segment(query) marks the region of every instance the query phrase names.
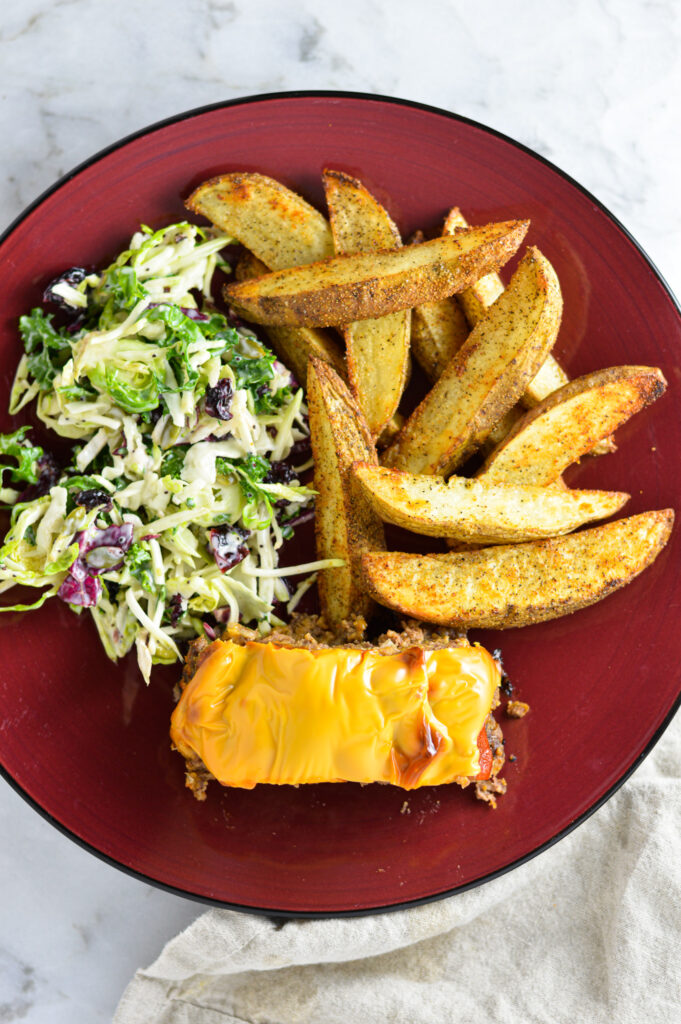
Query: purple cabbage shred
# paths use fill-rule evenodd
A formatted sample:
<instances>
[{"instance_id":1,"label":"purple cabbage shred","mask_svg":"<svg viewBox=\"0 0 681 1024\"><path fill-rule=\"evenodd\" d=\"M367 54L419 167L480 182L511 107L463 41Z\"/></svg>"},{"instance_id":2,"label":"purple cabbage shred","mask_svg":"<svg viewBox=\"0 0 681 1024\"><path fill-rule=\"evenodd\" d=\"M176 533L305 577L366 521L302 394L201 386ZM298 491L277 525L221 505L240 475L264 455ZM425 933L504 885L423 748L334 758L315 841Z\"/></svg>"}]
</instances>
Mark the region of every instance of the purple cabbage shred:
<instances>
[{"instance_id":1,"label":"purple cabbage shred","mask_svg":"<svg viewBox=\"0 0 681 1024\"><path fill-rule=\"evenodd\" d=\"M194 321L199 322L209 321L210 317L196 309L188 307L178 307L185 316ZM149 308L157 308L161 306L166 306L170 303L151 302L153 303L149 303Z\"/></svg>"},{"instance_id":2,"label":"purple cabbage shred","mask_svg":"<svg viewBox=\"0 0 681 1024\"><path fill-rule=\"evenodd\" d=\"M204 322L210 320L209 316L196 309L187 307L180 307L182 312L190 319L197 322Z\"/></svg>"},{"instance_id":3,"label":"purple cabbage shred","mask_svg":"<svg viewBox=\"0 0 681 1024\"><path fill-rule=\"evenodd\" d=\"M222 572L227 572L249 555L249 550L245 542L249 535L248 531L236 525L224 525L212 528L209 532L209 549L213 555L218 566Z\"/></svg>"},{"instance_id":4,"label":"purple cabbage shred","mask_svg":"<svg viewBox=\"0 0 681 1024\"><path fill-rule=\"evenodd\" d=\"M84 607L91 607L97 604L102 594L103 589L99 574L120 568L133 539L133 526L129 523L125 523L120 526L111 526L103 529L93 526L77 534L75 538L79 545L80 553L70 568L58 591L58 596L66 602Z\"/></svg>"},{"instance_id":5,"label":"purple cabbage shred","mask_svg":"<svg viewBox=\"0 0 681 1024\"><path fill-rule=\"evenodd\" d=\"M98 577L85 574L82 579L72 572L73 566L57 591L57 596L67 603L84 607L91 607L97 605L102 593L102 582Z\"/></svg>"},{"instance_id":6,"label":"purple cabbage shred","mask_svg":"<svg viewBox=\"0 0 681 1024\"><path fill-rule=\"evenodd\" d=\"M296 515L288 519L280 521L280 525L295 528L303 524L314 520L315 514L314 508L309 508L303 510Z\"/></svg>"}]
</instances>

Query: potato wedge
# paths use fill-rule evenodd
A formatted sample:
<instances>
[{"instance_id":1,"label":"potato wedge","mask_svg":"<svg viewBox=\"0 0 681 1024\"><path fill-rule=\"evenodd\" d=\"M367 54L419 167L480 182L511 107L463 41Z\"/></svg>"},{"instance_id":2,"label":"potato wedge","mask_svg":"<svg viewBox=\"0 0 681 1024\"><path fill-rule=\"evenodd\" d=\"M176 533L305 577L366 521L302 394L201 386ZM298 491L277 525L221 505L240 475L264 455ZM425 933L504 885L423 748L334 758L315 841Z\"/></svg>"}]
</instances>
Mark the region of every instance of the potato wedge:
<instances>
[{"instance_id":1,"label":"potato wedge","mask_svg":"<svg viewBox=\"0 0 681 1024\"><path fill-rule=\"evenodd\" d=\"M520 420L505 439L494 449L477 475L488 482L527 484L545 486L556 482L566 467L591 450L599 440L608 436L631 416L660 397L666 389L666 381L660 369L643 366L620 366L597 371L574 380L549 396Z\"/></svg>"},{"instance_id":2,"label":"potato wedge","mask_svg":"<svg viewBox=\"0 0 681 1024\"><path fill-rule=\"evenodd\" d=\"M536 248L530 248L521 261L507 289L479 323L426 397L408 419L394 442L384 453L383 463L389 467L417 473L446 475L481 445L495 424L515 403L544 360L556 337L562 310L560 287L551 265Z\"/></svg>"},{"instance_id":3,"label":"potato wedge","mask_svg":"<svg viewBox=\"0 0 681 1024\"><path fill-rule=\"evenodd\" d=\"M457 298L471 327L474 327L504 290L504 284L497 273L487 275L469 288L460 293ZM554 357L549 355L521 398L521 404L527 409L531 409L553 392L568 383L569 377ZM468 223L457 206L450 211L445 221L443 234L455 233L459 230L469 228ZM499 424L495 427L494 443L499 443L514 421L520 418L522 410L511 410L508 417L514 417L511 421ZM607 454L616 450L614 439L607 437L600 440L588 454L593 455Z\"/></svg>"},{"instance_id":4,"label":"potato wedge","mask_svg":"<svg viewBox=\"0 0 681 1024\"><path fill-rule=\"evenodd\" d=\"M378 601L404 615L445 626L492 628L502 629L523 626L566 615L596 602L630 582L655 560L669 538L675 513L668 509L648 512L561 537L523 544L498 546L469 552L430 556L393 552L368 552L362 558L362 570L367 591Z\"/></svg>"},{"instance_id":5,"label":"potato wedge","mask_svg":"<svg viewBox=\"0 0 681 1024\"><path fill-rule=\"evenodd\" d=\"M411 332L411 348L412 354L432 383L436 381L452 357L461 346L470 332L467 321L457 300L457 295L445 299L415 307L412 311ZM408 244L416 244L425 241L424 232L417 230L410 238Z\"/></svg>"},{"instance_id":6,"label":"potato wedge","mask_svg":"<svg viewBox=\"0 0 681 1024\"><path fill-rule=\"evenodd\" d=\"M347 384L347 370L341 347L338 343L328 332L314 328L278 327L269 324L264 329L275 351L300 382L306 382L308 362L310 358L318 358L328 363ZM238 261L235 271L236 280L245 280L268 272L263 263L250 253L245 253ZM396 412L383 430L377 441L378 446L385 447L396 437L404 422L404 417Z\"/></svg>"},{"instance_id":7,"label":"potato wedge","mask_svg":"<svg viewBox=\"0 0 681 1024\"><path fill-rule=\"evenodd\" d=\"M527 487L509 484L494 484L462 477L450 477L447 482L436 476L415 475L360 462L352 466L353 475L360 483L366 497L382 520L419 534L435 537L449 537L458 541L493 544L540 539L568 533L587 523L614 515L630 497L627 493L592 490L560 490L538 486Z\"/></svg>"},{"instance_id":8,"label":"potato wedge","mask_svg":"<svg viewBox=\"0 0 681 1024\"><path fill-rule=\"evenodd\" d=\"M409 364L411 310L405 309L381 317L353 322L343 327L348 374L352 390L374 437L379 435L396 411L408 378ZM362 183L342 172L327 169L322 174L336 254L368 253L402 248L399 231L387 212Z\"/></svg>"},{"instance_id":9,"label":"potato wedge","mask_svg":"<svg viewBox=\"0 0 681 1024\"><path fill-rule=\"evenodd\" d=\"M414 357L433 384L440 376L452 358L464 343L469 333L467 322L461 308L456 301L456 297L452 296L433 303L425 303L412 309L411 347Z\"/></svg>"},{"instance_id":10,"label":"potato wedge","mask_svg":"<svg viewBox=\"0 0 681 1024\"><path fill-rule=\"evenodd\" d=\"M485 314L487 310L504 291L504 285L498 273L490 272L459 293L457 299L470 328L474 327ZM446 217L443 229L443 235L456 234L457 230L467 229L469 225L458 207L454 207Z\"/></svg>"},{"instance_id":11,"label":"potato wedge","mask_svg":"<svg viewBox=\"0 0 681 1024\"><path fill-rule=\"evenodd\" d=\"M497 300L504 290L504 286L498 274L492 272L459 294L458 299L471 327L474 327L485 314L487 309ZM521 402L527 408L531 408L553 391L567 383L569 379L554 357L549 355L521 398ZM443 234L455 234L459 231L469 229L469 224L456 206L450 212L445 221Z\"/></svg>"},{"instance_id":12,"label":"potato wedge","mask_svg":"<svg viewBox=\"0 0 681 1024\"><path fill-rule=\"evenodd\" d=\"M223 175L204 182L191 194L185 205L193 212L204 216L216 226L239 241L271 270L277 271L329 258L334 252L332 235L328 222L320 213L299 196L275 180L257 173L238 172Z\"/></svg>"},{"instance_id":13,"label":"potato wedge","mask_svg":"<svg viewBox=\"0 0 681 1024\"><path fill-rule=\"evenodd\" d=\"M404 416L397 411L385 427L376 441L376 447L382 450L387 447L395 438L404 424Z\"/></svg>"},{"instance_id":14,"label":"potato wedge","mask_svg":"<svg viewBox=\"0 0 681 1024\"><path fill-rule=\"evenodd\" d=\"M339 256L307 266L279 271L253 281L226 285L224 291L225 299L255 322L313 326L330 326L379 317L426 302L435 301L464 288L484 274L503 265L521 244L529 225L529 221L512 221L473 229L459 234L388 252Z\"/></svg>"},{"instance_id":15,"label":"potato wedge","mask_svg":"<svg viewBox=\"0 0 681 1024\"><path fill-rule=\"evenodd\" d=\"M486 454L492 451L505 440L508 435L525 413L525 410L518 404L506 412L495 424L492 430L481 447L482 452Z\"/></svg>"},{"instance_id":16,"label":"potato wedge","mask_svg":"<svg viewBox=\"0 0 681 1024\"><path fill-rule=\"evenodd\" d=\"M329 365L321 360L311 357L308 370L307 385L311 440L315 464L316 512L316 542L318 558L343 558L346 564L341 567L323 570L318 583L322 613L330 626L357 615L369 616L372 604L361 583L361 556L367 550L385 548L383 525L364 496L360 486L351 474L352 464L358 460L376 464L375 449L366 423L347 387Z\"/></svg>"},{"instance_id":17,"label":"potato wedge","mask_svg":"<svg viewBox=\"0 0 681 1024\"><path fill-rule=\"evenodd\" d=\"M319 358L330 364L343 380L347 378L345 362L341 346L328 333L315 328L299 327L280 327L270 325L265 330L275 352L301 383L306 381L308 360L312 357ZM251 253L246 253L239 260L235 269L235 277L238 281L249 280L267 273L267 267Z\"/></svg>"},{"instance_id":18,"label":"potato wedge","mask_svg":"<svg viewBox=\"0 0 681 1024\"><path fill-rule=\"evenodd\" d=\"M360 181L343 172L326 168L322 171L322 177L328 209L335 254L338 255L387 251L402 248L402 239L398 228L386 210Z\"/></svg>"}]
</instances>

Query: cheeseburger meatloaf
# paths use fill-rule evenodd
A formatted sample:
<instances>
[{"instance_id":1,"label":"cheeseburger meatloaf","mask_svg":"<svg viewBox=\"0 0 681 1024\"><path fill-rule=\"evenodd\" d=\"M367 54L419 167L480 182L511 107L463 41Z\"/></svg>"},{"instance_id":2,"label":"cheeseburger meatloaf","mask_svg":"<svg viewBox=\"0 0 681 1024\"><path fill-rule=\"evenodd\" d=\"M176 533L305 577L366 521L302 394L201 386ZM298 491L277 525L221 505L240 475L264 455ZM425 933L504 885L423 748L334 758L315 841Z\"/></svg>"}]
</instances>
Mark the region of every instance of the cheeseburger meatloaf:
<instances>
[{"instance_id":1,"label":"cheeseburger meatloaf","mask_svg":"<svg viewBox=\"0 0 681 1024\"><path fill-rule=\"evenodd\" d=\"M294 614L291 624L274 630L264 638L239 624L227 627L219 642L201 638L190 645L177 695L179 704L174 713L171 734L175 745L186 761L186 784L198 800L205 800L208 782L217 776L224 785L251 786L257 782L289 783L350 780L359 781L388 781L406 788L454 780L464 788L472 783L477 798L496 808L497 796L506 792L506 782L498 776L505 761L502 731L491 711L499 705L497 666L483 648L471 647L465 637L455 631L406 622L400 630L388 630L371 643L365 639L366 624L362 617L344 623L337 629L329 629L320 615ZM376 681L366 682L371 667L380 673L382 669L397 680L396 687L408 704L406 723L398 724L394 729L408 732L410 742L419 731L420 750L404 765L399 744L392 745L389 770L371 777L309 768L306 773L293 774L280 766L291 751L266 752L265 763L277 762L281 771L235 772L234 742L240 743L239 769L258 746L248 735L234 736L236 727L262 737L258 748L271 748L272 742L288 743L300 742L300 729L291 718L308 718L313 728L313 744L318 746L314 716L318 714L326 726L331 715L333 728L356 696L362 727L357 729L359 740L368 719L376 719L373 704ZM457 657L466 665L472 660L484 658L486 666L492 664L496 674L492 683L487 673L486 702L480 714L480 702L475 706L479 715L477 729L483 721L477 740L479 770L477 775L455 774L431 780L426 771L421 783L420 774L447 755L444 746L453 744L446 729L438 730L428 702L428 696L445 701L432 707L443 709L452 703L452 694L436 682L440 665L458 664ZM291 704L279 727L271 727L271 715L280 714L280 705L290 694L276 693L270 702L262 706L262 683L257 671L278 675L279 666L300 665L314 677L307 681L311 701L320 695L320 679L325 681L324 690L332 688L331 705L323 692L320 707L311 712L299 703L304 694L295 693L299 705ZM233 695L234 686L223 687L218 698L213 691L206 692L205 676L216 665L222 674L237 662L247 663L252 653L261 659L244 700ZM419 678L418 694L424 696L423 669L428 665L427 719L414 699L415 687L407 691L402 681L413 671ZM360 692L336 693L344 685L347 665L360 672L356 686ZM224 756L215 757L215 750L221 751L231 750L231 771L222 771ZM470 717L475 695L465 694L463 715ZM198 732L197 719L209 708L212 719ZM244 703L249 701L255 688L259 699L244 713ZM328 670L320 675L322 663L331 664L335 680L330 681ZM221 705L227 692L233 701L231 721L227 705ZM329 658L324 651L342 649L345 657ZM352 746L352 718L343 738ZM376 734L369 737L372 757L376 758ZM314 763L309 750L302 751L302 761ZM206 735L213 745L203 746L196 736ZM203 693L192 692L203 676ZM389 693L386 707L393 708L394 700ZM386 709L385 692L378 719ZM289 676L286 690L296 689ZM224 732L214 744L216 730ZM297 651L301 652L299 662L293 662ZM450 754L450 766L459 762ZM353 652L365 652L369 654L356 657ZM289 649L276 655L277 648Z\"/></svg>"}]
</instances>

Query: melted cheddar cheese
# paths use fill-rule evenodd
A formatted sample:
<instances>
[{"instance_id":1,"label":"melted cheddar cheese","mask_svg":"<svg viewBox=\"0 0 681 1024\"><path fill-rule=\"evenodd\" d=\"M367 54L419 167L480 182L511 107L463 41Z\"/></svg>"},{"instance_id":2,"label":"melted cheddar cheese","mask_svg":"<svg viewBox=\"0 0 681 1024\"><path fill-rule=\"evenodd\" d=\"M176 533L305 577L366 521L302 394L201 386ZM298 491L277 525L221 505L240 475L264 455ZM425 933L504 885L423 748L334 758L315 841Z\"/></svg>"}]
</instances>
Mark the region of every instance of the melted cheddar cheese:
<instances>
[{"instance_id":1,"label":"melted cheddar cheese","mask_svg":"<svg viewBox=\"0 0 681 1024\"><path fill-rule=\"evenodd\" d=\"M482 730L500 679L497 664L484 648L467 644L437 651L414 648L395 654L348 648L301 649L254 642L239 645L231 641L214 641L182 694L171 719L171 740L183 757L197 756L222 785L250 788L259 783L294 784L341 781L393 783L406 789L448 783L461 776L474 777L479 771L478 735Z\"/></svg>"}]
</instances>

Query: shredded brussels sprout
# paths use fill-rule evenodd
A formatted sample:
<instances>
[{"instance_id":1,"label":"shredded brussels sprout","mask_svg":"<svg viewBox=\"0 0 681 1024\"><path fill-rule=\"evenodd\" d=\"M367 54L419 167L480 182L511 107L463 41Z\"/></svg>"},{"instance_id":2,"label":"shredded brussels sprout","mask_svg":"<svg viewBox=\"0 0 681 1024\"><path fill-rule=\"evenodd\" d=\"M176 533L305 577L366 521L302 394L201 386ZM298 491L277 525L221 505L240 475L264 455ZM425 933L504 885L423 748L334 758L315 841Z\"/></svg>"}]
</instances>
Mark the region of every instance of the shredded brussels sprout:
<instances>
[{"instance_id":1,"label":"shredded brussels sprout","mask_svg":"<svg viewBox=\"0 0 681 1024\"><path fill-rule=\"evenodd\" d=\"M135 648L140 669L148 682L152 664L176 662L183 642L219 621L257 622L264 633L278 620L274 612L277 602L292 609L311 583L310 573L339 562L330 560L279 569L278 551L301 519L308 518L313 491L301 484L292 463L309 438L303 394L289 372L249 330L233 327L211 302L211 281L229 236L186 223L176 223L155 232L143 226L120 256L100 274L72 267L46 289L45 299L50 311L37 307L19 320L24 350L10 395L11 414L33 403L43 425L74 442L73 457L63 470L27 437L27 428L0 437L0 502L12 508L10 527L0 551L0 593L18 584L43 589L35 604L14 604L9 610L33 609L55 594L78 611L89 608L107 655L115 661ZM285 578L305 574L297 590L290 591Z\"/></svg>"}]
</instances>

